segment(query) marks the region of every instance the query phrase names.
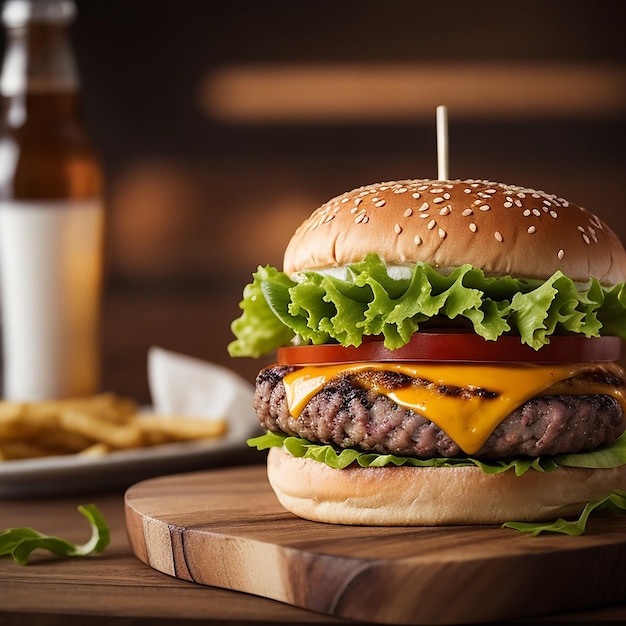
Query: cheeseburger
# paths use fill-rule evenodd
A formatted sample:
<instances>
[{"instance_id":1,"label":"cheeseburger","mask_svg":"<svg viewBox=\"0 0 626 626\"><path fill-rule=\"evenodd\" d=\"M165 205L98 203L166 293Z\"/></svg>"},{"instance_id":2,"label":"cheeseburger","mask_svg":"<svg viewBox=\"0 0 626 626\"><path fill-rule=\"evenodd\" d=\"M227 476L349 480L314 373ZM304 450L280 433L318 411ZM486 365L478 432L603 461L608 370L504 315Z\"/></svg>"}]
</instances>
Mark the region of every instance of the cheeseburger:
<instances>
[{"instance_id":1,"label":"cheeseburger","mask_svg":"<svg viewBox=\"0 0 626 626\"><path fill-rule=\"evenodd\" d=\"M260 449L268 449L268 480L283 506L302 518L333 523L379 525L476 524L547 520L580 514L586 504L626 489L625 376L617 361L626 331L626 252L615 234L599 217L555 195L523 187L480 180L419 180L378 183L347 192L322 205L297 229L285 251L283 270L261 266L245 289L241 316L231 324L236 338L229 346L231 356L276 355L277 363L263 369L257 377L254 405L265 434L249 442Z\"/></svg>"}]
</instances>

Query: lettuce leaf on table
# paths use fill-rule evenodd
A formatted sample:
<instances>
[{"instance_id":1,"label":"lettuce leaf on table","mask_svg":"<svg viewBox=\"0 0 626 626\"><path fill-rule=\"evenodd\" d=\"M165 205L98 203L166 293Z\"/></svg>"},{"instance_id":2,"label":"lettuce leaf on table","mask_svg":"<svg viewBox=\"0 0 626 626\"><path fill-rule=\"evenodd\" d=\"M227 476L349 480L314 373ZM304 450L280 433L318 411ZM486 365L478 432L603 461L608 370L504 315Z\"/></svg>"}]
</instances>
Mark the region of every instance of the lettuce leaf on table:
<instances>
[{"instance_id":1,"label":"lettuce leaf on table","mask_svg":"<svg viewBox=\"0 0 626 626\"><path fill-rule=\"evenodd\" d=\"M492 341L509 331L520 336L520 341L536 349L549 343L553 334L575 333L588 337L611 334L626 338L626 285L605 288L595 278L582 288L558 270L546 281L484 276L482 270L465 265L443 274L428 264L415 264L408 278L391 277L384 262L376 255L370 255L362 262L349 266L347 278L305 271L296 281L272 266L259 267L251 283L245 287L241 307L243 314L232 323L232 330L236 338L228 347L231 356L259 357L293 341L317 345L332 342L345 346L360 346L364 336L382 335L386 348L397 349L405 345L424 322L436 316L465 319L479 336Z\"/></svg>"},{"instance_id":2,"label":"lettuce leaf on table","mask_svg":"<svg viewBox=\"0 0 626 626\"><path fill-rule=\"evenodd\" d=\"M92 536L85 544L75 544L59 537L49 536L29 527L12 528L0 531L0 556L11 556L19 565L26 565L31 554L34 550L41 549L46 550L57 556L66 557L79 557L86 556L92 553L102 553L110 542L110 530L104 518L98 508L94 504L78 505L78 511L85 516L91 526Z\"/></svg>"}]
</instances>

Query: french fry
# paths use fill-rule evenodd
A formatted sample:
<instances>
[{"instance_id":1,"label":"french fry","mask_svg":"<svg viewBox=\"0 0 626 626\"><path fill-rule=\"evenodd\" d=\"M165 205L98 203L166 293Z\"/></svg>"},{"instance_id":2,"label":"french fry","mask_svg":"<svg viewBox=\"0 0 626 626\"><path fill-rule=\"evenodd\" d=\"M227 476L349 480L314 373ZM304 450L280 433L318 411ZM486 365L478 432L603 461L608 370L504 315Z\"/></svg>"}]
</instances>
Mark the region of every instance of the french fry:
<instances>
[{"instance_id":1,"label":"french fry","mask_svg":"<svg viewBox=\"0 0 626 626\"><path fill-rule=\"evenodd\" d=\"M91 445L78 452L78 456L93 457L100 457L104 456L113 451L112 447L100 442Z\"/></svg>"},{"instance_id":2,"label":"french fry","mask_svg":"<svg viewBox=\"0 0 626 626\"><path fill-rule=\"evenodd\" d=\"M149 440L155 443L160 443L159 439L166 441L186 441L200 439L214 438L225 434L227 427L226 419L203 419L194 417L165 415L151 415L140 418L137 423Z\"/></svg>"},{"instance_id":3,"label":"french fry","mask_svg":"<svg viewBox=\"0 0 626 626\"><path fill-rule=\"evenodd\" d=\"M0 402L0 461L56 455L104 456L117 450L131 449L175 442L210 439L223 436L227 429L227 420L223 418L210 420L187 416L142 414L134 400L111 393L104 393L89 397L25 403L13 402Z\"/></svg>"},{"instance_id":4,"label":"french fry","mask_svg":"<svg viewBox=\"0 0 626 626\"><path fill-rule=\"evenodd\" d=\"M21 414L24 408L24 403L12 402L0 402L0 423L14 419Z\"/></svg>"},{"instance_id":5,"label":"french fry","mask_svg":"<svg viewBox=\"0 0 626 626\"><path fill-rule=\"evenodd\" d=\"M8 442L0 442L0 460L14 460L32 458L36 458L54 455L56 453L49 449L41 447L33 443L26 441L12 441Z\"/></svg>"},{"instance_id":6,"label":"french fry","mask_svg":"<svg viewBox=\"0 0 626 626\"><path fill-rule=\"evenodd\" d=\"M77 453L93 444L93 439L82 434L59 428L52 431L44 431L35 439L30 439L31 443L38 445L43 448L51 449L63 454Z\"/></svg>"},{"instance_id":7,"label":"french fry","mask_svg":"<svg viewBox=\"0 0 626 626\"><path fill-rule=\"evenodd\" d=\"M59 400L38 402L25 405L25 413L34 419L44 420L53 418L68 410L85 411L98 415L105 419L119 423L124 422L137 413L138 409L136 402L108 393L82 398L72 398Z\"/></svg>"},{"instance_id":8,"label":"french fry","mask_svg":"<svg viewBox=\"0 0 626 626\"><path fill-rule=\"evenodd\" d=\"M74 410L66 410L60 416L60 423L63 428L71 432L82 435L98 442L104 443L116 448L128 448L139 447L144 444L144 437L142 431L134 422L118 423L88 411Z\"/></svg>"}]
</instances>

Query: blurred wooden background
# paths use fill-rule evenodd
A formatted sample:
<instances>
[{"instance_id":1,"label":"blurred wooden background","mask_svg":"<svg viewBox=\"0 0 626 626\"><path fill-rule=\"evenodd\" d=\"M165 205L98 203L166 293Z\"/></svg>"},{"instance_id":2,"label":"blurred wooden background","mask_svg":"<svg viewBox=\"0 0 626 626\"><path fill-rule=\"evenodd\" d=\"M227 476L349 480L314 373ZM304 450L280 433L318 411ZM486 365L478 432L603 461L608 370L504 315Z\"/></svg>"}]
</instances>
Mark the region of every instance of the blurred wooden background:
<instances>
[{"instance_id":1,"label":"blurred wooden background","mask_svg":"<svg viewBox=\"0 0 626 626\"><path fill-rule=\"evenodd\" d=\"M626 162L626 31L618 0L437 1L381 0L222 2L185 0L77 0L79 17L72 32L84 83L86 118L104 161L108 183L107 275L103 337L105 387L148 401L145 367L148 346L158 345L227 365L252 379L262 363L246 359L231 361L225 351L243 287L258 264L281 264L283 250L294 228L319 204L350 188L387 179L436 177L434 106L443 103L450 107L450 176L482 178L534 187L558 194L599 213L626 240L624 175Z\"/></svg>"}]
</instances>

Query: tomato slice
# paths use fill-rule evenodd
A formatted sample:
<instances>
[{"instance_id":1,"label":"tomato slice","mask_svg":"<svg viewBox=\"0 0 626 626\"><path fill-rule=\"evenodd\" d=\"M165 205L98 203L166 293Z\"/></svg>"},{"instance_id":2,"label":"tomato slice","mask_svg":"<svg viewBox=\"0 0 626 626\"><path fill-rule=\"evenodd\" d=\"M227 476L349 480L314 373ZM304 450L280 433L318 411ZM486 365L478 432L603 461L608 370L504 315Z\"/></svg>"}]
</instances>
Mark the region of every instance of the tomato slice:
<instances>
[{"instance_id":1,"label":"tomato slice","mask_svg":"<svg viewBox=\"0 0 626 626\"><path fill-rule=\"evenodd\" d=\"M577 336L552 336L549 343L538 350L521 343L519 338L514 336L504 336L495 341L488 341L477 335L468 333L420 332L414 334L408 344L396 350L391 350L385 347L382 339L365 340L359 347L331 344L284 347L278 349L278 364L297 365L369 361L492 362L519 362L554 363L614 361L620 358L621 341L618 337L610 336L589 338Z\"/></svg>"}]
</instances>

